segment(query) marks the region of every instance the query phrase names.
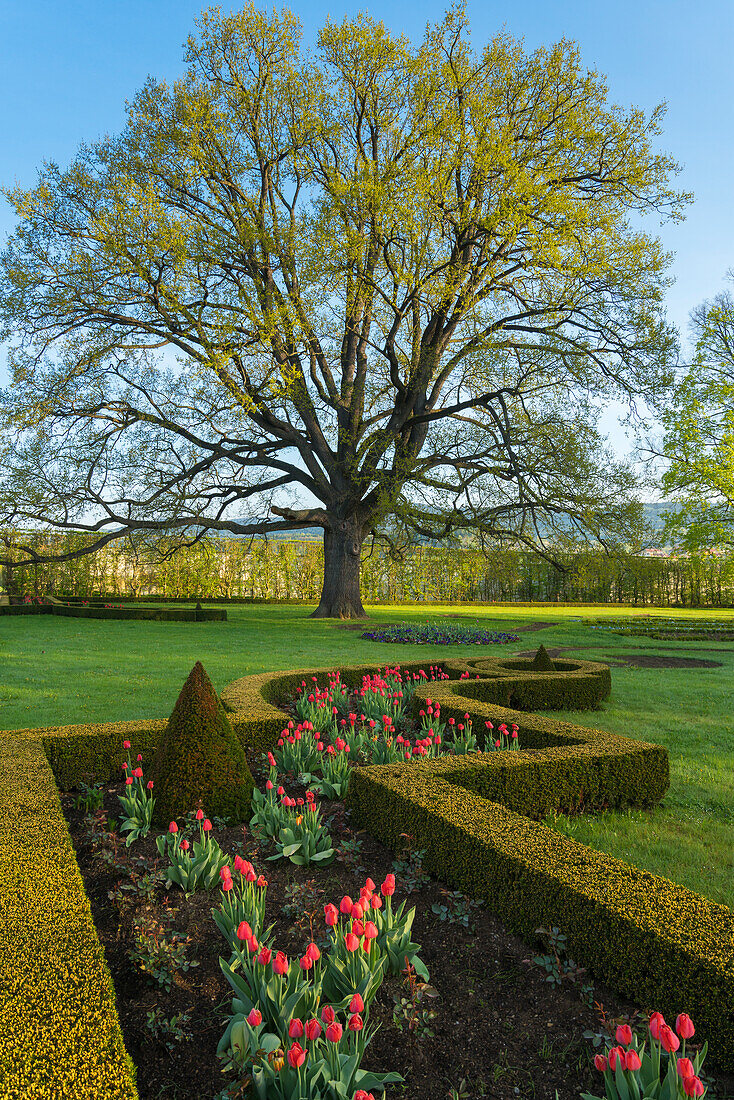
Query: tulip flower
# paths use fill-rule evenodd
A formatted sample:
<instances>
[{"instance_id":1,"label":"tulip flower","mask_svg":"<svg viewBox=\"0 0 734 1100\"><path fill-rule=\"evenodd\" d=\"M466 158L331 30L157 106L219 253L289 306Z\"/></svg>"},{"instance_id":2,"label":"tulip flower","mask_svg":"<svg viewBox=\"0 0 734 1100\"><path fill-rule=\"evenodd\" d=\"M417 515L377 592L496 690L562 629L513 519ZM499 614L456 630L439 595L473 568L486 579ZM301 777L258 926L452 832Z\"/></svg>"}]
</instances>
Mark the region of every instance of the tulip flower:
<instances>
[{"instance_id":1,"label":"tulip flower","mask_svg":"<svg viewBox=\"0 0 734 1100\"><path fill-rule=\"evenodd\" d=\"M695 1075L683 1079L684 1090L686 1097L699 1097L704 1095L704 1087L700 1079Z\"/></svg>"},{"instance_id":2,"label":"tulip flower","mask_svg":"<svg viewBox=\"0 0 734 1100\"><path fill-rule=\"evenodd\" d=\"M252 930L248 922L242 920L237 929L237 938L242 941L248 940L253 936Z\"/></svg>"},{"instance_id":3,"label":"tulip flower","mask_svg":"<svg viewBox=\"0 0 734 1100\"><path fill-rule=\"evenodd\" d=\"M202 825L203 831L207 832L211 831L212 827L212 823L209 819L205 819Z\"/></svg>"},{"instance_id":4,"label":"tulip flower","mask_svg":"<svg viewBox=\"0 0 734 1100\"><path fill-rule=\"evenodd\" d=\"M342 1025L337 1021L335 1020L327 1026L326 1037L329 1042L337 1043L342 1039L343 1031Z\"/></svg>"},{"instance_id":5,"label":"tulip flower","mask_svg":"<svg viewBox=\"0 0 734 1100\"><path fill-rule=\"evenodd\" d=\"M603 1072L609 1068L607 1059L604 1055L598 1054L594 1058L594 1063L595 1067L598 1071Z\"/></svg>"},{"instance_id":6,"label":"tulip flower","mask_svg":"<svg viewBox=\"0 0 734 1100\"><path fill-rule=\"evenodd\" d=\"M665 1051L671 1053L677 1050L680 1045L680 1041L674 1031L667 1025L663 1025L660 1029L660 1041Z\"/></svg>"},{"instance_id":7,"label":"tulip flower","mask_svg":"<svg viewBox=\"0 0 734 1100\"><path fill-rule=\"evenodd\" d=\"M132 785L134 781L132 776L130 776L126 778L125 783L127 785Z\"/></svg>"},{"instance_id":8,"label":"tulip flower","mask_svg":"<svg viewBox=\"0 0 734 1100\"><path fill-rule=\"evenodd\" d=\"M349 1013L360 1013L364 1011L364 1004L363 999L359 993L355 993L350 1003L349 1008Z\"/></svg>"},{"instance_id":9,"label":"tulip flower","mask_svg":"<svg viewBox=\"0 0 734 1100\"><path fill-rule=\"evenodd\" d=\"M248 1015L247 1019L249 1024L253 1027L258 1027L262 1022L262 1014L257 1008L253 1008Z\"/></svg>"},{"instance_id":10,"label":"tulip flower","mask_svg":"<svg viewBox=\"0 0 734 1100\"><path fill-rule=\"evenodd\" d=\"M622 1025L619 1025L616 1030L616 1039L617 1043L628 1046L632 1043L632 1032L630 1026L626 1024Z\"/></svg>"},{"instance_id":11,"label":"tulip flower","mask_svg":"<svg viewBox=\"0 0 734 1100\"><path fill-rule=\"evenodd\" d=\"M675 1030L682 1039L686 1040L692 1038L696 1032L691 1018L687 1014L683 1013L678 1015L675 1025Z\"/></svg>"},{"instance_id":12,"label":"tulip flower","mask_svg":"<svg viewBox=\"0 0 734 1100\"><path fill-rule=\"evenodd\" d=\"M313 1018L305 1023L305 1032L306 1038L310 1041L314 1041L320 1037L322 1029L318 1019Z\"/></svg>"},{"instance_id":13,"label":"tulip flower","mask_svg":"<svg viewBox=\"0 0 734 1100\"><path fill-rule=\"evenodd\" d=\"M353 920L351 928L352 933L358 937L362 937L364 934L364 926L360 920Z\"/></svg>"},{"instance_id":14,"label":"tulip flower","mask_svg":"<svg viewBox=\"0 0 734 1100\"><path fill-rule=\"evenodd\" d=\"M626 1069L632 1071L639 1070L641 1067L641 1061L638 1053L634 1050L628 1050L626 1054Z\"/></svg>"},{"instance_id":15,"label":"tulip flower","mask_svg":"<svg viewBox=\"0 0 734 1100\"><path fill-rule=\"evenodd\" d=\"M375 924L371 921L367 921L364 928L364 933L365 937L369 940L376 939L378 935L378 930Z\"/></svg>"},{"instance_id":16,"label":"tulip flower","mask_svg":"<svg viewBox=\"0 0 734 1100\"><path fill-rule=\"evenodd\" d=\"M283 976L287 974L289 967L289 963L286 955L282 951L278 951L273 964L273 969L276 974Z\"/></svg>"},{"instance_id":17,"label":"tulip flower","mask_svg":"<svg viewBox=\"0 0 734 1100\"><path fill-rule=\"evenodd\" d=\"M321 1019L327 1026L332 1024L335 1019L335 1013L333 1007L329 1005L324 1005L321 1011Z\"/></svg>"},{"instance_id":18,"label":"tulip flower","mask_svg":"<svg viewBox=\"0 0 734 1100\"><path fill-rule=\"evenodd\" d=\"M288 1034L290 1038L297 1039L302 1037L304 1033L304 1027L302 1022L299 1018L295 1018L290 1021L288 1029Z\"/></svg>"},{"instance_id":19,"label":"tulip flower","mask_svg":"<svg viewBox=\"0 0 734 1100\"><path fill-rule=\"evenodd\" d=\"M271 961L272 955L272 950L263 946L258 957L258 962L263 965L267 965Z\"/></svg>"},{"instance_id":20,"label":"tulip flower","mask_svg":"<svg viewBox=\"0 0 734 1100\"><path fill-rule=\"evenodd\" d=\"M341 913L345 915L350 915L352 910L353 906L352 899L346 894L341 900L339 908Z\"/></svg>"},{"instance_id":21,"label":"tulip flower","mask_svg":"<svg viewBox=\"0 0 734 1100\"><path fill-rule=\"evenodd\" d=\"M693 1064L688 1057L678 1059L676 1068L678 1075L683 1078L694 1076L695 1072Z\"/></svg>"},{"instance_id":22,"label":"tulip flower","mask_svg":"<svg viewBox=\"0 0 734 1100\"><path fill-rule=\"evenodd\" d=\"M123 743L123 748L130 750L131 746L131 742L127 740L126 739Z\"/></svg>"},{"instance_id":23,"label":"tulip flower","mask_svg":"<svg viewBox=\"0 0 734 1100\"><path fill-rule=\"evenodd\" d=\"M609 1050L609 1065L611 1070L615 1072L618 1062L621 1069L625 1070L626 1063L625 1052L618 1046Z\"/></svg>"},{"instance_id":24,"label":"tulip flower","mask_svg":"<svg viewBox=\"0 0 734 1100\"><path fill-rule=\"evenodd\" d=\"M359 939L354 933L350 932L345 935L345 944L348 951L355 952L359 946Z\"/></svg>"},{"instance_id":25,"label":"tulip flower","mask_svg":"<svg viewBox=\"0 0 734 1100\"><path fill-rule=\"evenodd\" d=\"M302 1066L306 1058L306 1052L297 1041L291 1047L287 1053L288 1062L291 1068L297 1069Z\"/></svg>"},{"instance_id":26,"label":"tulip flower","mask_svg":"<svg viewBox=\"0 0 734 1100\"><path fill-rule=\"evenodd\" d=\"M370 904L373 910L379 910L382 906L382 902L378 894L374 894L371 899Z\"/></svg>"},{"instance_id":27,"label":"tulip flower","mask_svg":"<svg viewBox=\"0 0 734 1100\"><path fill-rule=\"evenodd\" d=\"M325 914L325 921L327 925L332 927L336 925L338 920L338 912L336 908L333 904L330 903L326 905L324 910Z\"/></svg>"},{"instance_id":28,"label":"tulip flower","mask_svg":"<svg viewBox=\"0 0 734 1100\"><path fill-rule=\"evenodd\" d=\"M313 961L307 954L299 959L299 965L301 969L304 973L310 970L313 966Z\"/></svg>"},{"instance_id":29,"label":"tulip flower","mask_svg":"<svg viewBox=\"0 0 734 1100\"><path fill-rule=\"evenodd\" d=\"M172 821L169 825L169 833L175 834L178 833L178 827L176 821Z\"/></svg>"},{"instance_id":30,"label":"tulip flower","mask_svg":"<svg viewBox=\"0 0 734 1100\"><path fill-rule=\"evenodd\" d=\"M364 913L363 907L358 903L354 903L351 910L351 915L353 919L357 920L361 920Z\"/></svg>"},{"instance_id":31,"label":"tulip flower","mask_svg":"<svg viewBox=\"0 0 734 1100\"><path fill-rule=\"evenodd\" d=\"M649 1028L652 1038L659 1041L660 1037L660 1030L662 1026L665 1026L665 1021L661 1012L653 1012L650 1017L649 1022Z\"/></svg>"},{"instance_id":32,"label":"tulip flower","mask_svg":"<svg viewBox=\"0 0 734 1100\"><path fill-rule=\"evenodd\" d=\"M179 848L185 852L189 850L190 845L187 839L184 838L180 841Z\"/></svg>"},{"instance_id":33,"label":"tulip flower","mask_svg":"<svg viewBox=\"0 0 734 1100\"><path fill-rule=\"evenodd\" d=\"M358 1032L362 1030L364 1026L363 1018L357 1012L356 1014L351 1015L348 1022L348 1029L353 1032Z\"/></svg>"},{"instance_id":34,"label":"tulip flower","mask_svg":"<svg viewBox=\"0 0 734 1100\"><path fill-rule=\"evenodd\" d=\"M311 942L308 946L306 950L306 955L310 958L312 962L318 961L321 956L321 951L315 943Z\"/></svg>"},{"instance_id":35,"label":"tulip flower","mask_svg":"<svg viewBox=\"0 0 734 1100\"><path fill-rule=\"evenodd\" d=\"M376 889L376 885L372 879L368 877L366 880L365 885L366 889L372 892Z\"/></svg>"},{"instance_id":36,"label":"tulip flower","mask_svg":"<svg viewBox=\"0 0 734 1100\"><path fill-rule=\"evenodd\" d=\"M204 817L204 814L201 808L198 808L195 816L197 821L202 821Z\"/></svg>"}]
</instances>

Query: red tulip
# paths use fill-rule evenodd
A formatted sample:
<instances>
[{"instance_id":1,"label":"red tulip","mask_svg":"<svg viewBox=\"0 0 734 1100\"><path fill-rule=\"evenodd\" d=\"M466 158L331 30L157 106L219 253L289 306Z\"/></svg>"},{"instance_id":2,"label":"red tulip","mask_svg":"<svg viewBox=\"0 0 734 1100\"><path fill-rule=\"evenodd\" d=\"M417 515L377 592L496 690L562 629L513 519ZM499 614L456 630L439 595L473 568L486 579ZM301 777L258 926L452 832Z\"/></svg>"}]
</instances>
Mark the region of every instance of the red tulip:
<instances>
[{"instance_id":1,"label":"red tulip","mask_svg":"<svg viewBox=\"0 0 734 1100\"><path fill-rule=\"evenodd\" d=\"M378 894L374 894L371 899L370 903L373 910L378 910L382 907L382 903L381 899Z\"/></svg>"},{"instance_id":2,"label":"red tulip","mask_svg":"<svg viewBox=\"0 0 734 1100\"><path fill-rule=\"evenodd\" d=\"M326 1035L327 1040L333 1043L338 1043L342 1037L343 1033L343 1029L341 1024L335 1020L327 1026Z\"/></svg>"},{"instance_id":3,"label":"red tulip","mask_svg":"<svg viewBox=\"0 0 734 1100\"><path fill-rule=\"evenodd\" d=\"M176 822L172 821L169 826L169 833L175 834L178 833L178 827Z\"/></svg>"},{"instance_id":4,"label":"red tulip","mask_svg":"<svg viewBox=\"0 0 734 1100\"><path fill-rule=\"evenodd\" d=\"M259 889L267 888L268 883L264 876L260 875L257 879L257 885Z\"/></svg>"},{"instance_id":5,"label":"red tulip","mask_svg":"<svg viewBox=\"0 0 734 1100\"><path fill-rule=\"evenodd\" d=\"M626 1024L622 1025L619 1025L616 1030L616 1039L617 1043L627 1046L629 1046L632 1041L632 1032L630 1026Z\"/></svg>"},{"instance_id":6,"label":"red tulip","mask_svg":"<svg viewBox=\"0 0 734 1100\"><path fill-rule=\"evenodd\" d=\"M310 1041L314 1041L320 1037L322 1029L318 1019L313 1018L305 1024L305 1032L306 1038Z\"/></svg>"},{"instance_id":7,"label":"red tulip","mask_svg":"<svg viewBox=\"0 0 734 1100\"><path fill-rule=\"evenodd\" d=\"M381 892L386 897L393 895L395 890L395 878L393 874L388 874L381 886Z\"/></svg>"},{"instance_id":8,"label":"red tulip","mask_svg":"<svg viewBox=\"0 0 734 1100\"><path fill-rule=\"evenodd\" d=\"M325 921L328 926L333 926L337 924L338 918L338 912L336 908L333 904L329 903L324 907L325 917Z\"/></svg>"},{"instance_id":9,"label":"red tulip","mask_svg":"<svg viewBox=\"0 0 734 1100\"><path fill-rule=\"evenodd\" d=\"M153 780L149 780L146 785L147 790L152 790L154 786L154 782Z\"/></svg>"},{"instance_id":10,"label":"red tulip","mask_svg":"<svg viewBox=\"0 0 734 1100\"><path fill-rule=\"evenodd\" d=\"M684 1089L686 1096L699 1097L704 1095L704 1087L700 1079L695 1075L683 1079Z\"/></svg>"},{"instance_id":11,"label":"red tulip","mask_svg":"<svg viewBox=\"0 0 734 1100\"><path fill-rule=\"evenodd\" d=\"M675 1029L679 1036L684 1039L690 1039L695 1033L695 1029L692 1020L687 1014L683 1013L678 1015L675 1025Z\"/></svg>"},{"instance_id":12,"label":"red tulip","mask_svg":"<svg viewBox=\"0 0 734 1100\"><path fill-rule=\"evenodd\" d=\"M598 1071L603 1072L608 1069L608 1063L607 1059L604 1055L598 1054L594 1058L594 1063L595 1067Z\"/></svg>"},{"instance_id":13,"label":"red tulip","mask_svg":"<svg viewBox=\"0 0 734 1100\"><path fill-rule=\"evenodd\" d=\"M257 1008L253 1008L250 1012L247 1018L249 1024L253 1027L258 1027L262 1022L262 1014Z\"/></svg>"},{"instance_id":14,"label":"red tulip","mask_svg":"<svg viewBox=\"0 0 734 1100\"><path fill-rule=\"evenodd\" d=\"M355 952L359 946L359 939L354 933L350 932L345 935L345 944L348 951Z\"/></svg>"},{"instance_id":15,"label":"red tulip","mask_svg":"<svg viewBox=\"0 0 734 1100\"><path fill-rule=\"evenodd\" d=\"M289 1037L296 1039L302 1037L304 1033L304 1027L302 1021L298 1018L294 1018L289 1022L288 1033Z\"/></svg>"},{"instance_id":16,"label":"red tulip","mask_svg":"<svg viewBox=\"0 0 734 1100\"><path fill-rule=\"evenodd\" d=\"M355 993L350 1003L349 1008L349 1013L360 1013L364 1011L364 1004L363 999L359 993Z\"/></svg>"},{"instance_id":17,"label":"red tulip","mask_svg":"<svg viewBox=\"0 0 734 1100\"><path fill-rule=\"evenodd\" d=\"M618 1046L609 1050L609 1064L612 1071L616 1071L617 1064L619 1061L620 1068L624 1070L626 1065L625 1052Z\"/></svg>"},{"instance_id":18,"label":"red tulip","mask_svg":"<svg viewBox=\"0 0 734 1100\"><path fill-rule=\"evenodd\" d=\"M376 889L376 885L372 879L368 877L365 882L365 886L371 893Z\"/></svg>"},{"instance_id":19,"label":"red tulip","mask_svg":"<svg viewBox=\"0 0 734 1100\"><path fill-rule=\"evenodd\" d=\"M324 1023L328 1025L332 1024L335 1019L335 1013L333 1007L329 1005L324 1005L321 1011L321 1018Z\"/></svg>"},{"instance_id":20,"label":"red tulip","mask_svg":"<svg viewBox=\"0 0 734 1100\"><path fill-rule=\"evenodd\" d=\"M127 785L132 785L134 780L132 776L130 776L126 778L125 783Z\"/></svg>"},{"instance_id":21,"label":"red tulip","mask_svg":"<svg viewBox=\"0 0 734 1100\"><path fill-rule=\"evenodd\" d=\"M305 1051L298 1042L295 1042L288 1051L287 1054L288 1061L291 1068L297 1069L304 1064L306 1053Z\"/></svg>"},{"instance_id":22,"label":"red tulip","mask_svg":"<svg viewBox=\"0 0 734 1100\"><path fill-rule=\"evenodd\" d=\"M660 1029L660 1040L663 1047L666 1052L671 1053L677 1050L680 1045L680 1041L674 1031L667 1025L663 1025Z\"/></svg>"},{"instance_id":23,"label":"red tulip","mask_svg":"<svg viewBox=\"0 0 734 1100\"><path fill-rule=\"evenodd\" d=\"M197 821L202 821L204 817L204 815L203 811L200 807L196 812L195 816Z\"/></svg>"},{"instance_id":24,"label":"red tulip","mask_svg":"<svg viewBox=\"0 0 734 1100\"><path fill-rule=\"evenodd\" d=\"M351 930L353 934L359 937L364 936L364 927L361 920L354 920L352 923Z\"/></svg>"},{"instance_id":25,"label":"red tulip","mask_svg":"<svg viewBox=\"0 0 734 1100\"><path fill-rule=\"evenodd\" d=\"M310 970L313 966L313 961L307 954L299 959L299 965L302 971L306 972Z\"/></svg>"},{"instance_id":26,"label":"red tulip","mask_svg":"<svg viewBox=\"0 0 734 1100\"><path fill-rule=\"evenodd\" d=\"M695 1074L694 1065L688 1057L678 1059L676 1068L678 1075L683 1078L691 1077Z\"/></svg>"},{"instance_id":27,"label":"red tulip","mask_svg":"<svg viewBox=\"0 0 734 1100\"><path fill-rule=\"evenodd\" d=\"M354 920L361 920L362 916L364 915L364 911L362 905L358 903L354 903L351 910L351 915Z\"/></svg>"},{"instance_id":28,"label":"red tulip","mask_svg":"<svg viewBox=\"0 0 734 1100\"><path fill-rule=\"evenodd\" d=\"M212 823L209 819L205 819L202 825L203 831L206 832L211 831L212 827Z\"/></svg>"},{"instance_id":29,"label":"red tulip","mask_svg":"<svg viewBox=\"0 0 734 1100\"><path fill-rule=\"evenodd\" d=\"M263 965L267 965L271 961L272 955L272 950L263 946L258 957L258 962Z\"/></svg>"},{"instance_id":30,"label":"red tulip","mask_svg":"<svg viewBox=\"0 0 734 1100\"><path fill-rule=\"evenodd\" d=\"M649 1022L649 1028L652 1038L656 1040L660 1040L660 1029L666 1024L663 1015L659 1012L653 1012L650 1017Z\"/></svg>"},{"instance_id":31,"label":"red tulip","mask_svg":"<svg viewBox=\"0 0 734 1100\"><path fill-rule=\"evenodd\" d=\"M179 846L182 851L188 851L190 846L188 840L184 838L180 842Z\"/></svg>"},{"instance_id":32,"label":"red tulip","mask_svg":"<svg viewBox=\"0 0 734 1100\"><path fill-rule=\"evenodd\" d=\"M265 784L267 790L271 790L274 789L274 785L272 781L268 779Z\"/></svg>"},{"instance_id":33,"label":"red tulip","mask_svg":"<svg viewBox=\"0 0 734 1100\"><path fill-rule=\"evenodd\" d=\"M628 1050L626 1054L626 1069L633 1071L641 1069L641 1061L638 1053L634 1050Z\"/></svg>"},{"instance_id":34,"label":"red tulip","mask_svg":"<svg viewBox=\"0 0 734 1100\"><path fill-rule=\"evenodd\" d=\"M341 913L345 915L350 915L353 907L353 903L350 897L345 895L341 900L339 908Z\"/></svg>"},{"instance_id":35,"label":"red tulip","mask_svg":"<svg viewBox=\"0 0 734 1100\"><path fill-rule=\"evenodd\" d=\"M131 743L128 739L123 742L123 746L126 750L131 748Z\"/></svg>"},{"instance_id":36,"label":"red tulip","mask_svg":"<svg viewBox=\"0 0 734 1100\"><path fill-rule=\"evenodd\" d=\"M243 941L248 940L252 937L252 930L248 922L243 921L238 925L237 934L238 939Z\"/></svg>"},{"instance_id":37,"label":"red tulip","mask_svg":"<svg viewBox=\"0 0 734 1100\"><path fill-rule=\"evenodd\" d=\"M286 955L282 951L278 951L273 964L273 968L275 973L282 976L288 973L289 963Z\"/></svg>"},{"instance_id":38,"label":"red tulip","mask_svg":"<svg viewBox=\"0 0 734 1100\"><path fill-rule=\"evenodd\" d=\"M353 1032L357 1032L362 1030L364 1026L364 1023L361 1016L357 1013L351 1015L348 1022L348 1029Z\"/></svg>"},{"instance_id":39,"label":"red tulip","mask_svg":"<svg viewBox=\"0 0 734 1100\"><path fill-rule=\"evenodd\" d=\"M310 958L312 962L318 961L321 956L321 952L317 945L312 942L308 946L306 950L306 955Z\"/></svg>"},{"instance_id":40,"label":"red tulip","mask_svg":"<svg viewBox=\"0 0 734 1100\"><path fill-rule=\"evenodd\" d=\"M375 924L371 921L367 921L364 930L364 934L367 938L369 940L377 938L378 934L378 930Z\"/></svg>"}]
</instances>

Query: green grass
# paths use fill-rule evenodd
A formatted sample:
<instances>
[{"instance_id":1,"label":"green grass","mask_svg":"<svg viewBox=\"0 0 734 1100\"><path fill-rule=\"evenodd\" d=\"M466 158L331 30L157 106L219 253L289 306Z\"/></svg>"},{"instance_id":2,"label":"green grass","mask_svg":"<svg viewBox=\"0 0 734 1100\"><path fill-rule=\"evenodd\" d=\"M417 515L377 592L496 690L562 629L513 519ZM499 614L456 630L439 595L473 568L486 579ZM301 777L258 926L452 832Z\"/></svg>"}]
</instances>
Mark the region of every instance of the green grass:
<instances>
[{"instance_id":1,"label":"green grass","mask_svg":"<svg viewBox=\"0 0 734 1100\"><path fill-rule=\"evenodd\" d=\"M654 813L608 813L596 818L557 819L553 825L584 843L683 884L734 909L734 643L666 641L589 630L589 620L647 613L626 608L529 606L507 607L375 607L369 609L374 623L435 620L446 614L460 614L491 629L508 630L538 620L556 622L555 626L522 635L520 643L502 647L388 645L361 640L359 632L308 619L308 607L253 605L228 607L228 623L161 623L85 620L47 616L0 617L0 729L168 716L193 663L200 658L218 690L235 677L265 670L324 665L332 667L367 660L385 664L421 657L427 664L453 654L511 653L545 644L574 646L578 656L592 660L630 652L706 656L722 662L722 668L707 670L612 668L613 693L604 710L588 714L570 713L564 718L665 745L671 759L671 790ZM704 619L705 612L674 610L668 617ZM734 622L734 612L716 610L709 618Z\"/></svg>"}]
</instances>

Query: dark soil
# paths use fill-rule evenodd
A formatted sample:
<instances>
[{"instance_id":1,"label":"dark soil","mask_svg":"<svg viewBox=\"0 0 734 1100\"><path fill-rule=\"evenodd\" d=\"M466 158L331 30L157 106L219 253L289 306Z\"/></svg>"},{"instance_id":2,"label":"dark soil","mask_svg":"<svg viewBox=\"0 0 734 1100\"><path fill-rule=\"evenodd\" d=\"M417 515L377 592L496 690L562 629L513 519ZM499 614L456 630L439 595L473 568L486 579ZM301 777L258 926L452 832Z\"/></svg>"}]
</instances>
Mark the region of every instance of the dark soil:
<instances>
[{"instance_id":1,"label":"dark soil","mask_svg":"<svg viewBox=\"0 0 734 1100\"><path fill-rule=\"evenodd\" d=\"M675 668L679 669L690 668L717 668L722 667L722 662L706 659L647 654L614 654L613 657L605 658L606 663L621 666L625 665L643 668Z\"/></svg>"},{"instance_id":2,"label":"dark soil","mask_svg":"<svg viewBox=\"0 0 734 1100\"><path fill-rule=\"evenodd\" d=\"M576 1100L584 1087L600 1093L600 1077L590 1066L591 1043L582 1033L603 1031L604 1021L634 1019L635 1007L600 986L583 988L589 977L581 974L555 988L532 961L533 949L508 932L483 908L471 910L471 930L439 919L431 905L446 903L442 883L432 880L409 897L416 910L413 938L420 944L438 999L423 1002L436 1016L426 1024L434 1034L398 1030L393 1022L394 996L404 992L400 977L387 977L372 1007L371 1021L381 1024L363 1064L378 1071L397 1070L406 1078L405 1090L388 1090L388 1098L402 1096L410 1100L447 1100L449 1089L467 1081L465 1096L510 1100L556 1100ZM62 797L97 928L114 979L125 1044L137 1067L140 1100L210 1100L230 1079L221 1075L215 1048L225 1028L232 993L218 966L226 947L209 914L217 899L199 893L187 900L181 891L158 884L153 900L119 910L107 893L129 880L130 861L143 859L149 870L162 869L152 837L117 851L112 867L101 861L99 845L90 844L82 812L74 809L72 795ZM285 861L265 862L272 849L259 847L241 827L216 830L215 835L225 851L244 853L269 880L265 925L274 920L276 945L291 957L302 954L311 937L307 921L283 913L287 887L299 884L313 899L301 909L312 911L314 939L324 939L323 905L347 894L356 897L368 874L379 884L393 865L394 854L366 834L350 830L348 814L340 803L324 804L325 816L333 815L331 829L335 847L343 840L360 841L360 869L339 860L327 868L298 868ZM133 944L133 914L154 917L189 939L189 953L200 965L176 976L170 993L149 983L126 954ZM159 1008L167 1019L186 1010L190 1017L185 1041L174 1043L171 1053L146 1030L147 1013ZM105 792L105 811L115 818L119 812L115 787ZM719 1083L716 1100L734 1100L734 1079L729 1080L729 1092ZM399 876L395 901L406 895Z\"/></svg>"}]
</instances>

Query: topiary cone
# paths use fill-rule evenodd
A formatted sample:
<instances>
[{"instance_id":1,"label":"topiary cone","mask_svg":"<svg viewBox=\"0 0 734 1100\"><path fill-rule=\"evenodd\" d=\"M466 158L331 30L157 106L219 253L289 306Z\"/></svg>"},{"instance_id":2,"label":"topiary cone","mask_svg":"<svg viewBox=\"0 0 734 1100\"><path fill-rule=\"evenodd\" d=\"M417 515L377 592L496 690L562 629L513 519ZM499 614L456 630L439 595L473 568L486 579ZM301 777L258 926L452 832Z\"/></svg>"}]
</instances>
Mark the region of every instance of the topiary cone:
<instances>
[{"instance_id":1,"label":"topiary cone","mask_svg":"<svg viewBox=\"0 0 734 1100\"><path fill-rule=\"evenodd\" d=\"M197 662L183 686L155 755L152 767L155 799L154 821L161 826L195 808L200 799L206 815L243 820L249 816L254 783L243 749L201 663Z\"/></svg>"},{"instance_id":2,"label":"topiary cone","mask_svg":"<svg viewBox=\"0 0 734 1100\"><path fill-rule=\"evenodd\" d=\"M536 654L529 666L533 671L545 672L556 671L556 667L542 643L538 649Z\"/></svg>"}]
</instances>

